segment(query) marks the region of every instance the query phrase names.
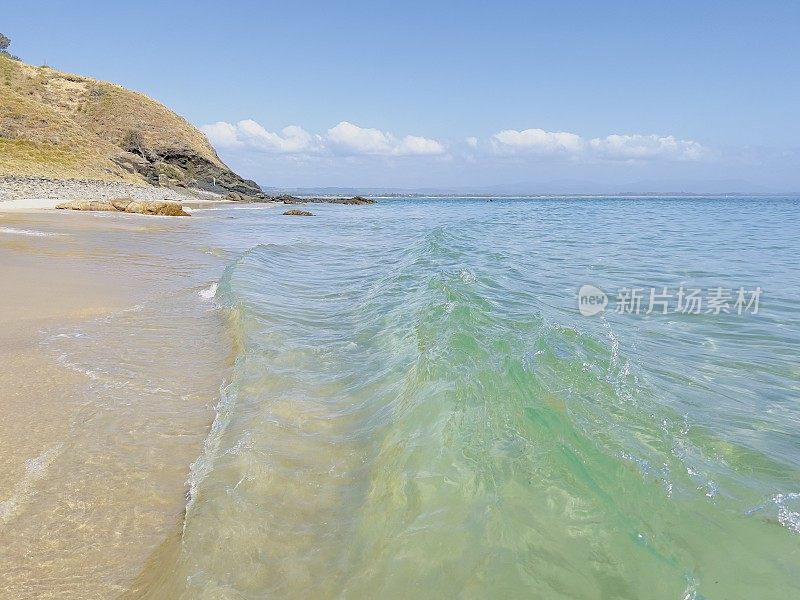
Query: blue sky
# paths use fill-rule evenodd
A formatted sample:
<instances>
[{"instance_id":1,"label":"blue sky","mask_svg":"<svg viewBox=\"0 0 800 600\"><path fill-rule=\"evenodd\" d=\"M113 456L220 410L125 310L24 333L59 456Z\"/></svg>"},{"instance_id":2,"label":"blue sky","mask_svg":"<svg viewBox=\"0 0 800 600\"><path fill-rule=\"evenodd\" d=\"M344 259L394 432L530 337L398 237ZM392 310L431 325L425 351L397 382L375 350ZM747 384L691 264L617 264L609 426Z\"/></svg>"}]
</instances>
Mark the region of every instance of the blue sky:
<instances>
[{"instance_id":1,"label":"blue sky","mask_svg":"<svg viewBox=\"0 0 800 600\"><path fill-rule=\"evenodd\" d=\"M114 81L162 101L207 132L221 155L232 167L268 186L480 187L516 183L543 188L580 182L606 189L642 182L680 188L740 179L776 192L800 189L800 2L414 2L151 2L76 2L20 2L3 8L0 31L12 38L12 51L31 62Z\"/></svg>"}]
</instances>

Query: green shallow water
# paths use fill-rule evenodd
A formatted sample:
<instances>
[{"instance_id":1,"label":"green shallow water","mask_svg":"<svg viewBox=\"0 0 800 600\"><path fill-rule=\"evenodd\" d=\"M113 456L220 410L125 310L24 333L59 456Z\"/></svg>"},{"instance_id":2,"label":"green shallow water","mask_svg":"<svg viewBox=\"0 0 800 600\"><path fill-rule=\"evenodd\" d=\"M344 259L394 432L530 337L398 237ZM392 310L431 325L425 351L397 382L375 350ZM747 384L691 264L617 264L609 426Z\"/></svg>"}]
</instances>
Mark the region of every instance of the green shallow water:
<instances>
[{"instance_id":1,"label":"green shallow water","mask_svg":"<svg viewBox=\"0 0 800 600\"><path fill-rule=\"evenodd\" d=\"M797 360L800 333L799 202L794 199L607 199L386 200L373 207L315 206L315 219L289 220L272 211L224 210L208 219L209 243L231 255L215 296L238 349L230 381L226 381L203 455L191 467L189 502L177 550L154 568L146 595L156 597L213 598L301 597L306 598L794 598L800 595L800 372ZM579 315L575 291L587 282L609 291L626 286L764 288L759 315Z\"/></svg>"}]
</instances>

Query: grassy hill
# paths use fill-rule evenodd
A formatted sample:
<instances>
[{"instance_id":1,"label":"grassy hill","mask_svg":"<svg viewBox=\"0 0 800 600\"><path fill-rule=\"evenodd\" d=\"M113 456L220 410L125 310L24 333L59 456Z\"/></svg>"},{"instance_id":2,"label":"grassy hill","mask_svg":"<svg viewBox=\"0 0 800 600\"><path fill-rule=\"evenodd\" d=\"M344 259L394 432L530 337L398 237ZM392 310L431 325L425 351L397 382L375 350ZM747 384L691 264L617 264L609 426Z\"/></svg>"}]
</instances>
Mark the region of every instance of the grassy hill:
<instances>
[{"instance_id":1,"label":"grassy hill","mask_svg":"<svg viewBox=\"0 0 800 600\"><path fill-rule=\"evenodd\" d=\"M234 173L221 161L203 133L163 105L143 95L113 84L44 67L34 67L0 54L0 175L17 175L122 181L169 185L182 185L211 189L215 182L217 191L231 190L253 195L260 191L254 182L245 180Z\"/></svg>"}]
</instances>

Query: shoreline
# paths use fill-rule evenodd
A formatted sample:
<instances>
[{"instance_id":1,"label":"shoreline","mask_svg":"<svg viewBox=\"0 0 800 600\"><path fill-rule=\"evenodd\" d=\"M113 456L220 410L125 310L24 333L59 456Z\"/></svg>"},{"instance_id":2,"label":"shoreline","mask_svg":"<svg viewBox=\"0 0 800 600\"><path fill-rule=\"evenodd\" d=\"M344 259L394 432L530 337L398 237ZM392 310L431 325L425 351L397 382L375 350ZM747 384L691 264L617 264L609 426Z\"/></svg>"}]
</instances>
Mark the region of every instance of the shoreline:
<instances>
[{"instance_id":1,"label":"shoreline","mask_svg":"<svg viewBox=\"0 0 800 600\"><path fill-rule=\"evenodd\" d=\"M36 198L22 198L12 200L0 201L0 213L24 213L46 211L56 211L56 205L65 201L61 199ZM195 209L201 209L214 206L229 205L236 205L237 203L222 198L218 199L188 199L180 202L184 208ZM80 211L83 212L98 212L96 211Z\"/></svg>"},{"instance_id":2,"label":"shoreline","mask_svg":"<svg viewBox=\"0 0 800 600\"><path fill-rule=\"evenodd\" d=\"M0 299L3 368L0 384L7 392L0 402L0 556L6 568L0 576L0 586L9 597L109 597L125 593L158 548L173 535L183 516L188 468L201 452L231 357L227 326L203 291L219 279L227 260L204 250L203 228L181 219L131 219L117 215L69 217L22 199L0 215L0 274L8 290Z\"/></svg>"}]
</instances>

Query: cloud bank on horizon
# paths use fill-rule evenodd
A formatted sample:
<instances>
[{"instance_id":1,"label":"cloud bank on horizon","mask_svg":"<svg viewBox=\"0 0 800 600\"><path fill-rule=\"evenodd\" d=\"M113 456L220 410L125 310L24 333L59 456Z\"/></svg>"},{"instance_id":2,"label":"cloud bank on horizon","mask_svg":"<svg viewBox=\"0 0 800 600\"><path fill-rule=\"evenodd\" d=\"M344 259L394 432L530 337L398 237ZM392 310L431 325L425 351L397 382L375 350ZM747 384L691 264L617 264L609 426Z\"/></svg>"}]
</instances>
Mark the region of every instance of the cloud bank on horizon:
<instances>
[{"instance_id":1,"label":"cloud bank on horizon","mask_svg":"<svg viewBox=\"0 0 800 600\"><path fill-rule=\"evenodd\" d=\"M711 152L696 141L676 139L673 135L661 136L653 134L611 134L602 138L586 139L574 133L564 132L550 132L539 129L530 129L519 131L510 129L501 131L493 135L490 142L494 150L501 153L527 151L545 155L554 155L612 160L681 160L694 161L710 158Z\"/></svg>"},{"instance_id":2,"label":"cloud bank on horizon","mask_svg":"<svg viewBox=\"0 0 800 600\"><path fill-rule=\"evenodd\" d=\"M331 128L323 135L310 133L298 126L289 126L276 133L267 130L254 120L243 120L233 124L222 121L200 127L213 145L221 148L284 154L318 154L326 152L342 155L385 156L424 156L441 155L445 153L445 146L436 140L419 136L409 135L399 138L392 134L373 128L360 127L344 120Z\"/></svg>"},{"instance_id":3,"label":"cloud bank on horizon","mask_svg":"<svg viewBox=\"0 0 800 600\"><path fill-rule=\"evenodd\" d=\"M475 135L458 142L446 142L418 135L398 136L390 132L359 126L344 120L320 135L311 133L296 125L288 126L277 132L270 131L254 120L248 119L232 123L221 121L200 127L213 145L220 149L272 154L290 154L340 156L411 157L452 157L456 155L473 161L478 154L490 154L494 156L527 156L538 159L564 159L578 161L703 161L712 158L712 151L696 141L679 139L671 135L643 134L610 134L604 137L587 138L572 132L552 132L536 128L522 130L504 129L483 140Z\"/></svg>"}]
</instances>

